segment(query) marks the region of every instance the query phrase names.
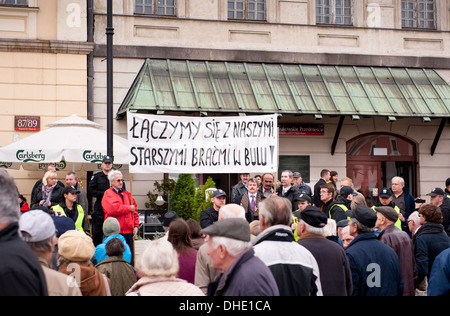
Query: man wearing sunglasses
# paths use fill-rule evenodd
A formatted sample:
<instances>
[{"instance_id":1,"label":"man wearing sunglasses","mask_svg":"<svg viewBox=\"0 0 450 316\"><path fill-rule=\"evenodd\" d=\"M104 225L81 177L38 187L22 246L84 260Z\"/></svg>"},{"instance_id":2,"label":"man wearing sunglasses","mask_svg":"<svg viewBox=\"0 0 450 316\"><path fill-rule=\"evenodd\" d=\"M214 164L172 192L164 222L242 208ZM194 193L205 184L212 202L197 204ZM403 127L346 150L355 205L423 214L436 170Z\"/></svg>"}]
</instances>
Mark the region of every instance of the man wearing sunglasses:
<instances>
[{"instance_id":1,"label":"man wearing sunglasses","mask_svg":"<svg viewBox=\"0 0 450 316\"><path fill-rule=\"evenodd\" d=\"M139 221L138 210L136 202L131 196L130 192L126 191L123 186L123 176L121 172L117 170L113 170L108 173L108 177L111 187L105 191L101 204L105 215L105 220L109 217L114 217L119 221L120 227L120 233L125 239L130 248L132 255L131 264L134 265L134 252L133 241L137 234L139 225Z\"/></svg>"}]
</instances>

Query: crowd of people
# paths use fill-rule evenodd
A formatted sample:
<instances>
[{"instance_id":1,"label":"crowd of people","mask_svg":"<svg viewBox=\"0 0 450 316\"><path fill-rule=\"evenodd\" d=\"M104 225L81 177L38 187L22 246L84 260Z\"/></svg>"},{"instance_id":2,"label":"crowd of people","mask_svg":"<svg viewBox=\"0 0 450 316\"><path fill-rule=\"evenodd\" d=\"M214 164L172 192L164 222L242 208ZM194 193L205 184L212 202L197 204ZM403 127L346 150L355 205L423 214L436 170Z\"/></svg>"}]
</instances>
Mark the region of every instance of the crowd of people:
<instances>
[{"instance_id":1,"label":"crowd of people","mask_svg":"<svg viewBox=\"0 0 450 316\"><path fill-rule=\"evenodd\" d=\"M401 176L391 179L392 187L381 190L376 204L368 206L363 195L354 190L352 179L346 177L338 179L338 173L325 169L320 172L320 179L312 188L305 184L299 172L282 171L279 183L272 173L253 177L248 173L240 175L240 182L233 188L229 201L227 193L219 188L214 191L211 198L212 206L201 213L199 222L180 218L170 210L164 215L165 236L148 243L142 254L135 258L134 239L138 233L139 221L136 202L125 188L122 173L112 169L112 160L107 156L102 160L102 170L94 175L87 190L96 200L90 223L87 213L87 195L78 183L77 175L71 172L66 175L65 185L57 180L56 170L49 165L43 178L34 185L29 208L14 181L4 169L0 172L0 232L0 287L0 295L83 296L139 296L154 295L171 296L375 296L450 295L450 239L449 235L450 205L450 178L446 180L445 189L436 188L429 192L430 202L414 198L408 191Z\"/></svg>"}]
</instances>

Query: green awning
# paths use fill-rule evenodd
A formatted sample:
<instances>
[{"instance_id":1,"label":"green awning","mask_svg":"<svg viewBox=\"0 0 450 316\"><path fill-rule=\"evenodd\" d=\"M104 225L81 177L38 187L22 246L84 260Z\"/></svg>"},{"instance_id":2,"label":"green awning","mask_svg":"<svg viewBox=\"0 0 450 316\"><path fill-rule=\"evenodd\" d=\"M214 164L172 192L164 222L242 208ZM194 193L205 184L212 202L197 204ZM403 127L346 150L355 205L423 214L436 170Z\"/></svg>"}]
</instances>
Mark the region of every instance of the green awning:
<instances>
[{"instance_id":1,"label":"green awning","mask_svg":"<svg viewBox=\"0 0 450 316\"><path fill-rule=\"evenodd\" d=\"M345 66L335 66L292 64L276 64L229 62L147 59L129 90L117 113L118 118L124 117L127 111L164 113L171 112L200 112L204 114L215 112L235 114L260 114L274 113L296 115L314 115L318 117L326 115L349 115L355 118L367 116L383 116L392 119L404 117L421 117L425 119L450 117L450 86L434 69Z\"/></svg>"}]
</instances>

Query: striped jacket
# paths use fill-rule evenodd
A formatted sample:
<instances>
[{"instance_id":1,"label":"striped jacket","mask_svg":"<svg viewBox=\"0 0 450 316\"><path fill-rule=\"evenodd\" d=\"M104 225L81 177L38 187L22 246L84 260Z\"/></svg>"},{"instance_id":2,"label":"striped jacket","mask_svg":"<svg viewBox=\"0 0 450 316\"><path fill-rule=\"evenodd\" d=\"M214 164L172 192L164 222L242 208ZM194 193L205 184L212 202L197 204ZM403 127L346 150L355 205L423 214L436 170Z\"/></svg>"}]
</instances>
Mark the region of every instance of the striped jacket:
<instances>
[{"instance_id":1,"label":"striped jacket","mask_svg":"<svg viewBox=\"0 0 450 316\"><path fill-rule=\"evenodd\" d=\"M296 242L289 226L281 225L274 225L261 232L254 241L255 256L259 257L269 268L273 274L279 288L280 296L323 296L322 292L318 265L313 255L307 249Z\"/></svg>"}]
</instances>

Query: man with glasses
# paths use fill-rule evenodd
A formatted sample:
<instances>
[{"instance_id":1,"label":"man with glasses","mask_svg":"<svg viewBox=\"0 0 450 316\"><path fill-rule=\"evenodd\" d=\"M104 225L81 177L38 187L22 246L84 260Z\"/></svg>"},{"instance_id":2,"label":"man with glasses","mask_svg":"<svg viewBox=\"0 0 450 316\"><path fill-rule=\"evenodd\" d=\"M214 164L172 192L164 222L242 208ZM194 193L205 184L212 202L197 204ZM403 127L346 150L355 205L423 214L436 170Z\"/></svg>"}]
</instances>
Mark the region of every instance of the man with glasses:
<instances>
[{"instance_id":1,"label":"man with glasses","mask_svg":"<svg viewBox=\"0 0 450 316\"><path fill-rule=\"evenodd\" d=\"M96 198L92 215L92 235L93 241L95 246L102 243L103 239L103 233L102 229L104 220L104 214L103 209L101 204L104 192L110 188L110 182L107 177L108 173L112 170L113 164L113 159L109 156L105 156L102 161L101 166L102 170L94 174L91 179L88 186L88 193L90 197Z\"/></svg>"},{"instance_id":2,"label":"man with glasses","mask_svg":"<svg viewBox=\"0 0 450 316\"><path fill-rule=\"evenodd\" d=\"M134 265L134 250L133 241L137 234L139 226L139 218L137 204L129 192L124 189L123 184L123 176L121 172L117 170L109 171L108 177L111 187L105 191L101 204L105 215L105 220L110 217L113 217L117 219L120 225L120 233L125 239L130 248L132 255L131 264Z\"/></svg>"}]
</instances>

